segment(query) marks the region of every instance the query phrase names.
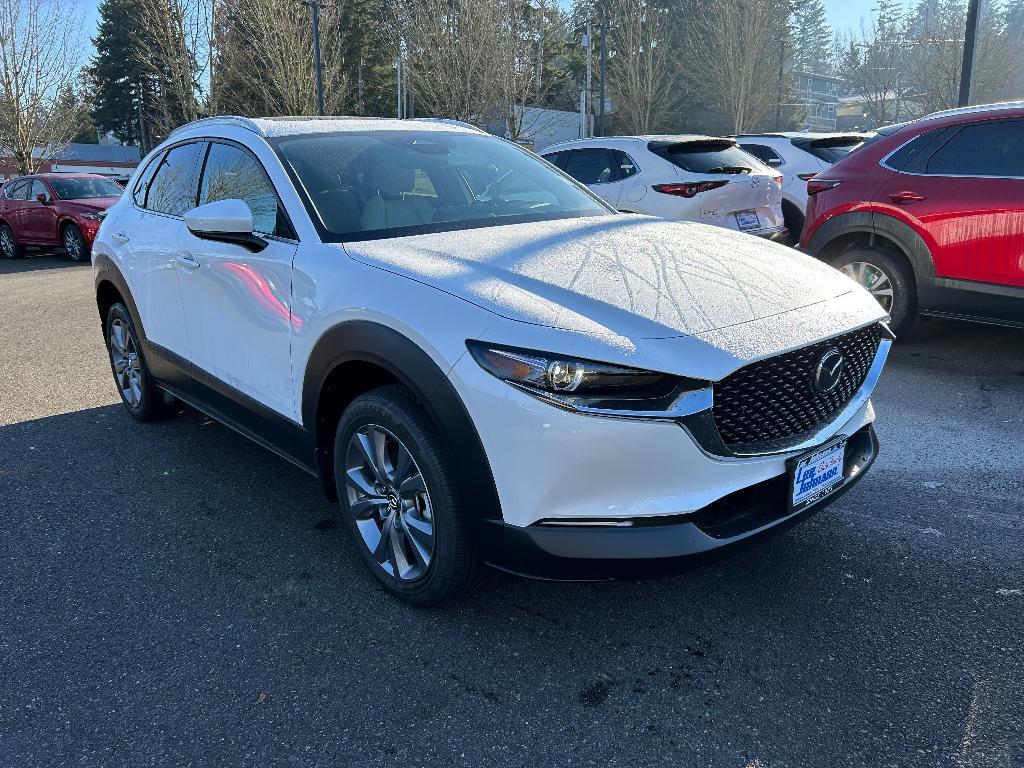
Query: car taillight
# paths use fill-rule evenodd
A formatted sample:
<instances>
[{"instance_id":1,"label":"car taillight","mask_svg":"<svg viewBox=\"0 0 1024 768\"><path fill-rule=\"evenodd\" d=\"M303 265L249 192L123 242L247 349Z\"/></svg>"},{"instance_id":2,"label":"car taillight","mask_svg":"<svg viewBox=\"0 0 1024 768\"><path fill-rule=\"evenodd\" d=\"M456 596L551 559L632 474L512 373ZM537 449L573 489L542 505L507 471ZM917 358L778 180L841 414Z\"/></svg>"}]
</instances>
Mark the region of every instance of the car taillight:
<instances>
[{"instance_id":1,"label":"car taillight","mask_svg":"<svg viewBox=\"0 0 1024 768\"><path fill-rule=\"evenodd\" d=\"M658 184L651 187L656 191L665 194L680 196L687 198L691 198L700 193L722 187L726 185L729 181L724 180L720 181L694 182L678 183Z\"/></svg>"},{"instance_id":2,"label":"car taillight","mask_svg":"<svg viewBox=\"0 0 1024 768\"><path fill-rule=\"evenodd\" d=\"M807 191L808 195L815 195L821 192L833 189L842 183L841 180L820 179L815 177L807 182Z\"/></svg>"},{"instance_id":3,"label":"car taillight","mask_svg":"<svg viewBox=\"0 0 1024 768\"><path fill-rule=\"evenodd\" d=\"M772 175L772 180L777 186L781 187L783 182L783 174Z\"/></svg>"}]
</instances>

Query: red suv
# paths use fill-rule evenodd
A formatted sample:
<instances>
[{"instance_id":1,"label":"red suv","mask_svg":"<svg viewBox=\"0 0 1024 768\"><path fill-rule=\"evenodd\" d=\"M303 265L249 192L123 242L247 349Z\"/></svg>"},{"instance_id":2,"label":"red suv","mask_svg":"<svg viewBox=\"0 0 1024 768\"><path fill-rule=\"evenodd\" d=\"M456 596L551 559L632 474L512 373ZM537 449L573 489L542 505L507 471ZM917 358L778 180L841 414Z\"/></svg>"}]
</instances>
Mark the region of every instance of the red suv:
<instances>
[{"instance_id":1,"label":"red suv","mask_svg":"<svg viewBox=\"0 0 1024 768\"><path fill-rule=\"evenodd\" d=\"M7 258L16 258L24 254L24 246L63 247L74 262L88 260L93 239L105 210L119 198L123 191L119 185L100 175L88 174L41 174L14 179L0 187L0 254Z\"/></svg>"},{"instance_id":2,"label":"red suv","mask_svg":"<svg viewBox=\"0 0 1024 768\"><path fill-rule=\"evenodd\" d=\"M894 328L907 328L919 313L1024 327L1024 102L964 108L935 114L913 122L880 129L878 135L808 183L809 202L801 246L857 280L868 289L891 314Z\"/></svg>"}]
</instances>

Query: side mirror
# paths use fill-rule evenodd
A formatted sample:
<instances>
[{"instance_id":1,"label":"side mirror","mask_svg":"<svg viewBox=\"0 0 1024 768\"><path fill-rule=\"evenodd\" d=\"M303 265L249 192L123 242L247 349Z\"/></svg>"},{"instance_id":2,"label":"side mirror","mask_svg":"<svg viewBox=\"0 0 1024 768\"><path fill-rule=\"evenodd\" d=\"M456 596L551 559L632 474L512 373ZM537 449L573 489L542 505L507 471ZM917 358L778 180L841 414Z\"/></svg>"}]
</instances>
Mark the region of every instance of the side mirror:
<instances>
[{"instance_id":1,"label":"side mirror","mask_svg":"<svg viewBox=\"0 0 1024 768\"><path fill-rule=\"evenodd\" d=\"M37 194L35 199L39 202L43 204L49 202L48 196L44 193Z\"/></svg>"},{"instance_id":2,"label":"side mirror","mask_svg":"<svg viewBox=\"0 0 1024 768\"><path fill-rule=\"evenodd\" d=\"M184 214L184 222L191 233L198 238L240 245L253 252L259 252L267 248L268 242L254 234L252 214L248 204L239 199L228 199L204 204Z\"/></svg>"}]
</instances>

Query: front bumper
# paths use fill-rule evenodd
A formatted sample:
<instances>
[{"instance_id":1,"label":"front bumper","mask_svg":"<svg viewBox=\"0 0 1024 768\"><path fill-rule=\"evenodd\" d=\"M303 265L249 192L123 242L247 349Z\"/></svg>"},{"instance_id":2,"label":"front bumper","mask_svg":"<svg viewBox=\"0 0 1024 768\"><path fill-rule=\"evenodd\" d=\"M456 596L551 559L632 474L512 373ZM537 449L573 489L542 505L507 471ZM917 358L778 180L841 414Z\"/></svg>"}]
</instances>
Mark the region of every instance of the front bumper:
<instances>
[{"instance_id":1,"label":"front bumper","mask_svg":"<svg viewBox=\"0 0 1024 768\"><path fill-rule=\"evenodd\" d=\"M600 580L656 576L677 573L743 547L788 528L833 503L861 479L878 455L878 441L872 425L866 424L849 437L844 473L845 485L822 501L794 513L788 507L788 477L786 473L733 493L693 513L655 518L637 518L617 521L611 528L600 524L556 525L539 523L524 527L491 521L480 531L486 559L491 566L521 575L545 579Z\"/></svg>"}]
</instances>

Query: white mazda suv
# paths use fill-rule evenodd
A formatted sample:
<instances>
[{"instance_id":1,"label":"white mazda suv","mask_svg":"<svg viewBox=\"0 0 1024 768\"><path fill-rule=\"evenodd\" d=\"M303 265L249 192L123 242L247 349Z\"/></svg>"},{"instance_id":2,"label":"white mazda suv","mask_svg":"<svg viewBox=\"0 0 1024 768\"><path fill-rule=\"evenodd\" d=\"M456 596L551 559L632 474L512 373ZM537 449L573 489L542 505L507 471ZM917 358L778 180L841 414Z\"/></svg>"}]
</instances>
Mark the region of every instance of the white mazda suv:
<instances>
[{"instance_id":1,"label":"white mazda suv","mask_svg":"<svg viewBox=\"0 0 1024 768\"><path fill-rule=\"evenodd\" d=\"M675 221L695 221L777 240L786 236L782 211L781 175L738 147L734 139L696 135L595 137L546 147L543 157L582 183L619 211L651 215Z\"/></svg>"},{"instance_id":2,"label":"white mazda suv","mask_svg":"<svg viewBox=\"0 0 1024 768\"><path fill-rule=\"evenodd\" d=\"M870 397L891 344L884 314L870 294L830 267L790 249L713 227L619 214L572 179L512 143L451 124L369 119L251 119L220 117L185 125L149 154L99 229L93 251L96 297L114 380L129 414L142 422L172 415L177 401L192 405L321 479L369 569L389 592L417 605L435 604L465 590L483 564L537 577L595 579L669 572L791 524L824 507L861 478L877 453Z\"/></svg>"}]
</instances>

